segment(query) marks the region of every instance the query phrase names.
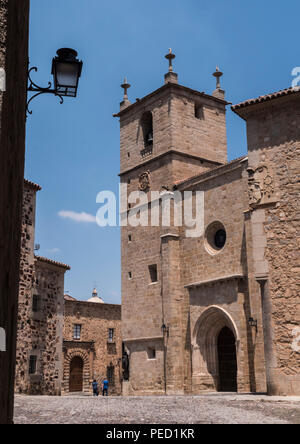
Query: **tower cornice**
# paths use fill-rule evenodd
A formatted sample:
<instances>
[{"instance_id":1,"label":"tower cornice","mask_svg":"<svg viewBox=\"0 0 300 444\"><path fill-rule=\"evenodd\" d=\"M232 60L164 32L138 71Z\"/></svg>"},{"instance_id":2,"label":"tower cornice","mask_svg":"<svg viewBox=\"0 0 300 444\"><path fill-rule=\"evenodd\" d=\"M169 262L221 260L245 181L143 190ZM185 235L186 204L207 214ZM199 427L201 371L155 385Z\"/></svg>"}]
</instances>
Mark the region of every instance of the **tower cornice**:
<instances>
[{"instance_id":1,"label":"tower cornice","mask_svg":"<svg viewBox=\"0 0 300 444\"><path fill-rule=\"evenodd\" d=\"M136 110L143 107L150 99L161 94L166 91L169 91L170 93L181 94L186 93L203 98L211 100L224 106L232 105L232 103L218 97L213 96L187 87L179 84L173 83L167 83L158 89L147 95L141 99L125 108L118 113L113 115L113 117L122 117L133 110Z\"/></svg>"}]
</instances>

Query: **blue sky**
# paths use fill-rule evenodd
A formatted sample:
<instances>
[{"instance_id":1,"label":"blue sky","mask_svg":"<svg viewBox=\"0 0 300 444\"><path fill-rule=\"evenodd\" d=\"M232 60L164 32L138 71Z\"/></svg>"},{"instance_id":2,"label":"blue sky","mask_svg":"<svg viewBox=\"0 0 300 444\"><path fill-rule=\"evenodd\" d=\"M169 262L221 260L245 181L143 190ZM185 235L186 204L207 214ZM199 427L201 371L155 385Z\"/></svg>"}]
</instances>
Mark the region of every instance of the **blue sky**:
<instances>
[{"instance_id":1,"label":"blue sky","mask_svg":"<svg viewBox=\"0 0 300 444\"><path fill-rule=\"evenodd\" d=\"M291 70L300 64L298 45L298 34L300 6L298 1L254 0L247 2L240 0L153 0L149 1L141 0L31 0L30 55L31 65L40 67L34 79L43 86L50 80L51 59L59 47L75 47L84 63L78 99L67 99L62 107L54 96L42 96L32 103L33 115L28 119L27 132L26 178L39 183L44 189L38 193L36 240L41 246L39 254L69 264L73 269L66 274L65 290L78 299L88 299L95 285L106 302L120 303L120 234L118 228L100 228L92 222L78 222L58 216L62 210L95 215L97 211L96 194L103 190L118 191L119 155L119 123L111 115L118 111L122 93L119 85L126 74L132 86L129 93L131 99L142 97L163 84L163 76L167 69L167 63L164 57L170 47L176 52L175 70L179 75L179 83L211 94L216 83L211 74L218 63L224 73L222 83L228 100L234 103L291 86ZM230 160L246 153L246 136L244 122L228 110L228 143Z\"/></svg>"}]
</instances>

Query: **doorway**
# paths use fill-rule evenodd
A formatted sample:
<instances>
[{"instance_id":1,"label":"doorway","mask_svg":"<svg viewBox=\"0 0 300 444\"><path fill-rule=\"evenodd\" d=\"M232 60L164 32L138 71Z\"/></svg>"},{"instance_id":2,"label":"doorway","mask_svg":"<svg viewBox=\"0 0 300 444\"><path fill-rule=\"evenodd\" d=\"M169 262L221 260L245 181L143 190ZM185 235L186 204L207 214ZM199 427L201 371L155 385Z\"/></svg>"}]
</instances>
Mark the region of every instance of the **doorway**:
<instances>
[{"instance_id":1,"label":"doorway","mask_svg":"<svg viewBox=\"0 0 300 444\"><path fill-rule=\"evenodd\" d=\"M237 392L237 366L236 343L235 337L232 332L228 327L224 327L219 334L218 339L218 351L219 373L219 392Z\"/></svg>"},{"instance_id":2,"label":"doorway","mask_svg":"<svg viewBox=\"0 0 300 444\"><path fill-rule=\"evenodd\" d=\"M77 356L72 359L72 360L70 364L70 371L69 388L69 392L82 392L83 390L83 370L84 364L82 358L81 358Z\"/></svg>"}]
</instances>

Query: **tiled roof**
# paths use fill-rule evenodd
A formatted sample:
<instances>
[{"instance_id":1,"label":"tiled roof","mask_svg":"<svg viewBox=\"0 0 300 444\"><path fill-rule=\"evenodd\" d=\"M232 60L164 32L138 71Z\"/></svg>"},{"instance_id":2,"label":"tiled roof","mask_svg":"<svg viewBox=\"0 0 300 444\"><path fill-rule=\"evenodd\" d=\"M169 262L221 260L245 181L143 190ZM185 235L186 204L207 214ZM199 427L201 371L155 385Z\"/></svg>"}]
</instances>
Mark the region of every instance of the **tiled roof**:
<instances>
[{"instance_id":1,"label":"tiled roof","mask_svg":"<svg viewBox=\"0 0 300 444\"><path fill-rule=\"evenodd\" d=\"M66 269L67 270L71 270L70 266L66 264L62 263L42 257L38 256L35 256L35 259L40 262L46 263L52 265L62 268Z\"/></svg>"},{"instance_id":2,"label":"tiled roof","mask_svg":"<svg viewBox=\"0 0 300 444\"><path fill-rule=\"evenodd\" d=\"M26 179L24 179L24 185L37 191L39 191L43 189L37 184Z\"/></svg>"},{"instance_id":3,"label":"tiled roof","mask_svg":"<svg viewBox=\"0 0 300 444\"><path fill-rule=\"evenodd\" d=\"M64 295L64 300L69 301L77 301L76 298L73 297L67 294Z\"/></svg>"},{"instance_id":4,"label":"tiled roof","mask_svg":"<svg viewBox=\"0 0 300 444\"><path fill-rule=\"evenodd\" d=\"M300 92L300 87L293 87L295 88L290 88L258 97L259 98L251 99L247 100L231 107L231 109L235 112L242 108L244 108L248 106L257 104L269 101L275 99L293 94L298 93Z\"/></svg>"}]
</instances>

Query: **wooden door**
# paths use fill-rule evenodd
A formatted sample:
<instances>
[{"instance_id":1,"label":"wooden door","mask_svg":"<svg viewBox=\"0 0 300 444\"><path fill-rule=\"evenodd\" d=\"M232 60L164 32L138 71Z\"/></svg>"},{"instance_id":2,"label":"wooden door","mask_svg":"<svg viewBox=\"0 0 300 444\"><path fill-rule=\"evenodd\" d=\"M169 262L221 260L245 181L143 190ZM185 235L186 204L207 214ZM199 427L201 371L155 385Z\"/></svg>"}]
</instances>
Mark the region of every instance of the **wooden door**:
<instances>
[{"instance_id":1,"label":"wooden door","mask_svg":"<svg viewBox=\"0 0 300 444\"><path fill-rule=\"evenodd\" d=\"M74 357L71 362L70 365L70 371L69 388L69 392L82 392L83 390L83 370L84 364L82 358L78 357Z\"/></svg>"},{"instance_id":2,"label":"wooden door","mask_svg":"<svg viewBox=\"0 0 300 444\"><path fill-rule=\"evenodd\" d=\"M225 327L220 333L218 339L218 348L219 370L219 391L224 392L237 392L237 364L236 347L234 334L232 332L229 328Z\"/></svg>"}]
</instances>

